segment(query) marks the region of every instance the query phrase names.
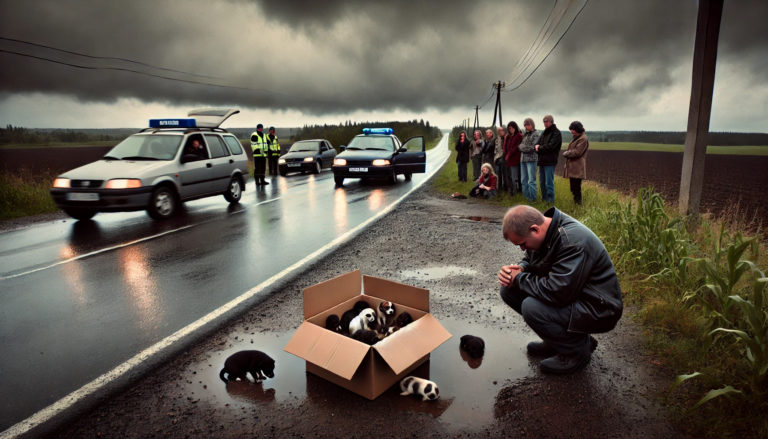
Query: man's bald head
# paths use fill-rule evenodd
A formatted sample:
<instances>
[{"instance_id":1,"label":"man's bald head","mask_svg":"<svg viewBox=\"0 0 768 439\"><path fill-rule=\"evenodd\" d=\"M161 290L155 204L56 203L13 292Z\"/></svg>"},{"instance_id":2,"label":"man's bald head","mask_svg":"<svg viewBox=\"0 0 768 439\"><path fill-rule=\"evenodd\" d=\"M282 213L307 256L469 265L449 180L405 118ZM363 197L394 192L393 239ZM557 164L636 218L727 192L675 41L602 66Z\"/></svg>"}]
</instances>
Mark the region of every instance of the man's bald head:
<instances>
[{"instance_id":1,"label":"man's bald head","mask_svg":"<svg viewBox=\"0 0 768 439\"><path fill-rule=\"evenodd\" d=\"M520 237L527 237L530 233L530 226L535 225L541 226L545 220L544 216L539 210L527 205L516 205L508 210L504 217L503 222L502 231L505 238L511 232Z\"/></svg>"}]
</instances>

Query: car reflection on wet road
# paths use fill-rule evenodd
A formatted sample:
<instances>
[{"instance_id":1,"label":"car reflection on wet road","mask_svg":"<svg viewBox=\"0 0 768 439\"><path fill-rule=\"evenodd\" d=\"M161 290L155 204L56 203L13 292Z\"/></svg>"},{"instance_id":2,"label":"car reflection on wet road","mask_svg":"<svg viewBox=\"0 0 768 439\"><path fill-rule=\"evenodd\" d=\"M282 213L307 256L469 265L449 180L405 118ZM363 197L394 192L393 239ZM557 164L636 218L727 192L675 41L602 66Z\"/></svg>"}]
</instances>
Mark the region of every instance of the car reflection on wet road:
<instances>
[{"instance_id":1,"label":"car reflection on wet road","mask_svg":"<svg viewBox=\"0 0 768 439\"><path fill-rule=\"evenodd\" d=\"M265 282L301 262L316 251L317 258L340 243L348 234L388 208L432 175L449 155L445 136L438 147L428 152L427 174L414 174L412 181L377 185L351 181L342 188L336 188L330 170L317 175L280 176L269 186L257 188L250 181L240 206L228 207L223 198L215 197L186 203L181 215L165 222L152 221L142 212L99 214L91 221L58 220L0 234L0 342L3 346L0 370L0 432L30 416L143 351L156 345L217 309L262 285L249 304L256 304L269 289Z\"/></svg>"}]
</instances>

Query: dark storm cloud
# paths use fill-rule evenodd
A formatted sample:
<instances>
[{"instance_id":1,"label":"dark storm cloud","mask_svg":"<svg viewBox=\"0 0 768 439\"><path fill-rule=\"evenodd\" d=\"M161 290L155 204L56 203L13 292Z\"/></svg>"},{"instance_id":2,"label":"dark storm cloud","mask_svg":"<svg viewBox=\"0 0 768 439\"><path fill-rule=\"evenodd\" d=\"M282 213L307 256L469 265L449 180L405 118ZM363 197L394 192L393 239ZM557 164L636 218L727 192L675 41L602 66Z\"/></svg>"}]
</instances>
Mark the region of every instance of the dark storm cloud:
<instances>
[{"instance_id":1,"label":"dark storm cloud","mask_svg":"<svg viewBox=\"0 0 768 439\"><path fill-rule=\"evenodd\" d=\"M83 101L111 102L123 96L170 104L234 104L252 107L295 109L317 114L365 110L402 110L421 111L430 106L442 109L480 104L488 96L492 81L513 79L508 76L536 35L554 3L535 1L398 1L365 3L348 1L296 2L273 0L104 2L83 0L67 2L55 1L0 2L0 36L20 39L93 55L119 57L220 79L183 75L118 61L93 60L3 41L0 48L82 65L136 69L153 74L222 85L216 86L173 81L122 71L80 69L0 52L0 93L51 92L72 95ZM555 113L584 108L596 111L642 111L670 86L689 80L690 71L697 7L697 2L592 0L559 46L524 87L503 97L514 108L546 108ZM767 2L726 2L721 33L720 60L752 71L766 67L768 30L761 22L768 14Z\"/></svg>"}]
</instances>

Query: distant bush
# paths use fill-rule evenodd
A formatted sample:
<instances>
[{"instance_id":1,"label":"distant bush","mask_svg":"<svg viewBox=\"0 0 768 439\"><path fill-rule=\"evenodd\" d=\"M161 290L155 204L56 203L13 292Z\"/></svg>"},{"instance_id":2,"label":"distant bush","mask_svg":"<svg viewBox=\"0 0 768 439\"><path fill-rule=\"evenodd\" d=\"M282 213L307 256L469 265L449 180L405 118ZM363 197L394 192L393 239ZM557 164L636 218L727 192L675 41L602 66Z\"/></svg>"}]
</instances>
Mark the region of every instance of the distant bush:
<instances>
[{"instance_id":1,"label":"distant bush","mask_svg":"<svg viewBox=\"0 0 768 439\"><path fill-rule=\"evenodd\" d=\"M79 131L67 129L30 129L11 125L7 125L6 128L0 128L0 145L17 144L40 144L63 143L81 143L99 141L107 141L120 140L123 138L105 134L95 134Z\"/></svg>"}]
</instances>

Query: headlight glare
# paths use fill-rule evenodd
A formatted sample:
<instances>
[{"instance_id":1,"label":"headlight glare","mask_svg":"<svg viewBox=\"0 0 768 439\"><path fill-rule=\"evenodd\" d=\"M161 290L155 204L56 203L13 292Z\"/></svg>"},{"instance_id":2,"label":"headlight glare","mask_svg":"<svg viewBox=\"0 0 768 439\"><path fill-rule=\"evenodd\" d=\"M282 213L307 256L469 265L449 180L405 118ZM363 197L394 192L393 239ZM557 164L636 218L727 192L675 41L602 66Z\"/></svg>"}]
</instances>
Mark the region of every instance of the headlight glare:
<instances>
[{"instance_id":1,"label":"headlight glare","mask_svg":"<svg viewBox=\"0 0 768 439\"><path fill-rule=\"evenodd\" d=\"M334 159L334 166L346 166L347 164L347 163L346 159L341 158L338 158Z\"/></svg>"},{"instance_id":2,"label":"headlight glare","mask_svg":"<svg viewBox=\"0 0 768 439\"><path fill-rule=\"evenodd\" d=\"M112 179L107 182L105 188L110 189L130 189L137 188L141 187L141 181L138 179Z\"/></svg>"},{"instance_id":3,"label":"headlight glare","mask_svg":"<svg viewBox=\"0 0 768 439\"><path fill-rule=\"evenodd\" d=\"M305 157L303 161L306 162L312 162L314 161L314 157Z\"/></svg>"},{"instance_id":4,"label":"headlight glare","mask_svg":"<svg viewBox=\"0 0 768 439\"><path fill-rule=\"evenodd\" d=\"M70 188L70 179L64 178L56 178L53 183L53 187L56 188Z\"/></svg>"},{"instance_id":5,"label":"headlight glare","mask_svg":"<svg viewBox=\"0 0 768 439\"><path fill-rule=\"evenodd\" d=\"M373 166L388 166L390 165L390 161L385 159L374 159L372 163Z\"/></svg>"}]
</instances>

